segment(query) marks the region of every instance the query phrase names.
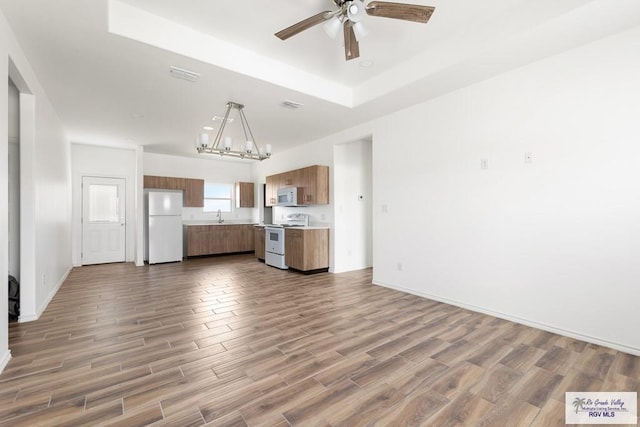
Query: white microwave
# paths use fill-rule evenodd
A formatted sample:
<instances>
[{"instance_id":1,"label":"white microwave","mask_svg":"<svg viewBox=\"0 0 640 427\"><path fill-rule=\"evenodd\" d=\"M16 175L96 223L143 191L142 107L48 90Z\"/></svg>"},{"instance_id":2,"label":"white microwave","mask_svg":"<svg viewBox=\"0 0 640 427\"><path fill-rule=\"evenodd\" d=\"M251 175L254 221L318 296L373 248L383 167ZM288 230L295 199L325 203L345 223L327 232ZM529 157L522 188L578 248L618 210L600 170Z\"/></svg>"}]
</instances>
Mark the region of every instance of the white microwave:
<instances>
[{"instance_id":1,"label":"white microwave","mask_svg":"<svg viewBox=\"0 0 640 427\"><path fill-rule=\"evenodd\" d=\"M278 189L277 194L277 206L305 206L302 202L301 189L298 187L287 187Z\"/></svg>"}]
</instances>

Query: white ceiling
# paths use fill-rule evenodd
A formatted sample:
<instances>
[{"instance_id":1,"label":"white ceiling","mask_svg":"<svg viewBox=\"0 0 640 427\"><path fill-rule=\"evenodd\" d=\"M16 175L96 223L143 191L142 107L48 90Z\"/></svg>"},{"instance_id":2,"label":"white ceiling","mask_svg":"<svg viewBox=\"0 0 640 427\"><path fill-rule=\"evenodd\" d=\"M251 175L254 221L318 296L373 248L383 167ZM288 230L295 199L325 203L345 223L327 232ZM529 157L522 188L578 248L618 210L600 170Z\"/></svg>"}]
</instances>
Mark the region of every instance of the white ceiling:
<instances>
[{"instance_id":1,"label":"white ceiling","mask_svg":"<svg viewBox=\"0 0 640 427\"><path fill-rule=\"evenodd\" d=\"M336 9L331 0L255 0L233 1L209 0L0 0L0 6L73 142L122 145L144 145L146 151L193 155L195 138L215 115L223 115L227 100L245 104L245 111L258 144L272 143L275 153L299 143L304 143L490 77L514 68L640 24L640 3L636 0L482 0L416 0L412 2L437 8L427 25L369 16L364 21L371 34L360 43L361 58L346 62L341 41L327 38L320 24L283 42L272 34L320 11ZM194 84L168 76L170 65L201 73L200 80ZM301 109L293 111L280 107L285 99L305 104ZM362 67L366 60L374 65Z\"/></svg>"}]
</instances>

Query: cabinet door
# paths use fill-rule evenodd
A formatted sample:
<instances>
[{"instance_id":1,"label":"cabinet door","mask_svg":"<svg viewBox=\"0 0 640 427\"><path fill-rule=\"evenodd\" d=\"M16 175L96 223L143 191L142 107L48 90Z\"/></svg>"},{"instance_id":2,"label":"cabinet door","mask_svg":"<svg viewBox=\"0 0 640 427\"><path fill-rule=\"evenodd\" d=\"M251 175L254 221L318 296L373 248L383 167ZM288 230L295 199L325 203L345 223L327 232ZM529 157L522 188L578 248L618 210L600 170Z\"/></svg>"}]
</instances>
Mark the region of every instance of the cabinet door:
<instances>
[{"instance_id":1,"label":"cabinet door","mask_svg":"<svg viewBox=\"0 0 640 427\"><path fill-rule=\"evenodd\" d=\"M236 198L235 202L236 204L236 208L250 208L254 207L254 183L250 182L238 182L235 184L236 190Z\"/></svg>"},{"instance_id":2,"label":"cabinet door","mask_svg":"<svg viewBox=\"0 0 640 427\"><path fill-rule=\"evenodd\" d=\"M180 190L184 190L185 188L185 178L166 177L166 188L169 189Z\"/></svg>"},{"instance_id":3,"label":"cabinet door","mask_svg":"<svg viewBox=\"0 0 640 427\"><path fill-rule=\"evenodd\" d=\"M242 226L234 225L229 225L225 226L220 226L225 229L225 242L224 252L229 253L240 252L242 247Z\"/></svg>"},{"instance_id":4,"label":"cabinet door","mask_svg":"<svg viewBox=\"0 0 640 427\"><path fill-rule=\"evenodd\" d=\"M304 270L313 270L327 268L329 267L329 229L314 229L312 230L304 230Z\"/></svg>"},{"instance_id":5,"label":"cabinet door","mask_svg":"<svg viewBox=\"0 0 640 427\"><path fill-rule=\"evenodd\" d=\"M145 175L143 178L143 188L163 189L167 189L167 177L157 176L151 176Z\"/></svg>"},{"instance_id":6,"label":"cabinet door","mask_svg":"<svg viewBox=\"0 0 640 427\"><path fill-rule=\"evenodd\" d=\"M187 256L196 256L209 254L209 226L188 226L187 229Z\"/></svg>"},{"instance_id":7,"label":"cabinet door","mask_svg":"<svg viewBox=\"0 0 640 427\"><path fill-rule=\"evenodd\" d=\"M291 229L285 229L285 264L290 267L300 270L305 270L304 261L305 256L304 247L303 230Z\"/></svg>"},{"instance_id":8,"label":"cabinet door","mask_svg":"<svg viewBox=\"0 0 640 427\"><path fill-rule=\"evenodd\" d=\"M265 231L264 227L254 227L254 247L255 255L258 259L265 260Z\"/></svg>"},{"instance_id":9,"label":"cabinet door","mask_svg":"<svg viewBox=\"0 0 640 427\"><path fill-rule=\"evenodd\" d=\"M328 191L329 185L328 166L315 165L306 168L300 169L298 173L300 185L304 187L303 200L305 204L329 204L329 193Z\"/></svg>"},{"instance_id":10,"label":"cabinet door","mask_svg":"<svg viewBox=\"0 0 640 427\"><path fill-rule=\"evenodd\" d=\"M291 171L280 174L279 175L279 188L284 188L288 187L297 186L296 182L295 181L296 176L295 171Z\"/></svg>"},{"instance_id":11,"label":"cabinet door","mask_svg":"<svg viewBox=\"0 0 640 427\"><path fill-rule=\"evenodd\" d=\"M244 252L253 251L255 247L255 240L254 225L242 225L243 243L242 251Z\"/></svg>"},{"instance_id":12,"label":"cabinet door","mask_svg":"<svg viewBox=\"0 0 640 427\"><path fill-rule=\"evenodd\" d=\"M220 254L226 252L226 243L227 237L226 226L209 225L209 230L208 236L209 248L209 254Z\"/></svg>"},{"instance_id":13,"label":"cabinet door","mask_svg":"<svg viewBox=\"0 0 640 427\"><path fill-rule=\"evenodd\" d=\"M186 178L184 188L185 189L184 196L184 207L204 207L204 180L200 179L192 179Z\"/></svg>"},{"instance_id":14,"label":"cabinet door","mask_svg":"<svg viewBox=\"0 0 640 427\"><path fill-rule=\"evenodd\" d=\"M313 229L309 230L295 229L287 229L285 232L285 262L289 267L304 271L323 269L329 267L329 244L328 246L329 233L329 229Z\"/></svg>"},{"instance_id":15,"label":"cabinet door","mask_svg":"<svg viewBox=\"0 0 640 427\"><path fill-rule=\"evenodd\" d=\"M275 206L277 202L277 193L279 182L279 175L272 175L266 177L265 193L265 206Z\"/></svg>"},{"instance_id":16,"label":"cabinet door","mask_svg":"<svg viewBox=\"0 0 640 427\"><path fill-rule=\"evenodd\" d=\"M299 189L299 199L301 203L308 204L315 204L315 193L314 182L312 174L313 172L310 167L294 170L293 170L296 187L300 188Z\"/></svg>"},{"instance_id":17,"label":"cabinet door","mask_svg":"<svg viewBox=\"0 0 640 427\"><path fill-rule=\"evenodd\" d=\"M316 165L311 167L311 176L313 177L314 195L314 204L329 204L329 166Z\"/></svg>"}]
</instances>

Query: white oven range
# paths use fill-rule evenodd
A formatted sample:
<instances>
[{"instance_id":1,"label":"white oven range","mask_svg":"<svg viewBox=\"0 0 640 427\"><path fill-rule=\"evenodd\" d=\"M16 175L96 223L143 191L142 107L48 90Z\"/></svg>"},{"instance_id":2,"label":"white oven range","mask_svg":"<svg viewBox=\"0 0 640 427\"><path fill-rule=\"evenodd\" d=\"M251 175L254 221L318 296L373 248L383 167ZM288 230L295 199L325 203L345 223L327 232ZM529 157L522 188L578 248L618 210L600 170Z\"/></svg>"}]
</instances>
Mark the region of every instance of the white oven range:
<instances>
[{"instance_id":1,"label":"white oven range","mask_svg":"<svg viewBox=\"0 0 640 427\"><path fill-rule=\"evenodd\" d=\"M297 213L287 215L286 223L280 224L265 225L265 264L282 269L289 269L285 262L285 228L290 227L301 227L308 226L309 222L308 214Z\"/></svg>"},{"instance_id":2,"label":"white oven range","mask_svg":"<svg viewBox=\"0 0 640 427\"><path fill-rule=\"evenodd\" d=\"M282 269L288 269L288 267L285 263L285 244L284 246L285 230L283 226L266 226L265 229L266 236L265 237L265 264L273 266Z\"/></svg>"}]
</instances>

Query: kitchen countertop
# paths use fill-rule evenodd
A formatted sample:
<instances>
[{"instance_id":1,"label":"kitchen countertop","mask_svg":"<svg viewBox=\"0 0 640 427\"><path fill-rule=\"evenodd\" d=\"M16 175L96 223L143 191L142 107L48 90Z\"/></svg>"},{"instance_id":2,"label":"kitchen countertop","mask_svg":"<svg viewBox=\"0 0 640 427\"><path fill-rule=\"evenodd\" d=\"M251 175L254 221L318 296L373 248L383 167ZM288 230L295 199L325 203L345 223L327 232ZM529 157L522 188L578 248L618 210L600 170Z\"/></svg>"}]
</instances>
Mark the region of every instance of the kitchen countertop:
<instances>
[{"instance_id":1,"label":"kitchen countertop","mask_svg":"<svg viewBox=\"0 0 640 427\"><path fill-rule=\"evenodd\" d=\"M330 229L330 227L328 226L315 226L311 225L313 226L304 226L284 227L285 228L289 228L306 230L323 229ZM272 224L254 224L254 226L259 227L267 227L271 225Z\"/></svg>"},{"instance_id":2,"label":"kitchen countertop","mask_svg":"<svg viewBox=\"0 0 640 427\"><path fill-rule=\"evenodd\" d=\"M218 226L218 225L222 226L227 225L256 225L255 222L248 221L244 222L244 221L239 222L227 221L221 222L221 223L216 220L188 220L183 222L183 226L194 226L213 225Z\"/></svg>"}]
</instances>

